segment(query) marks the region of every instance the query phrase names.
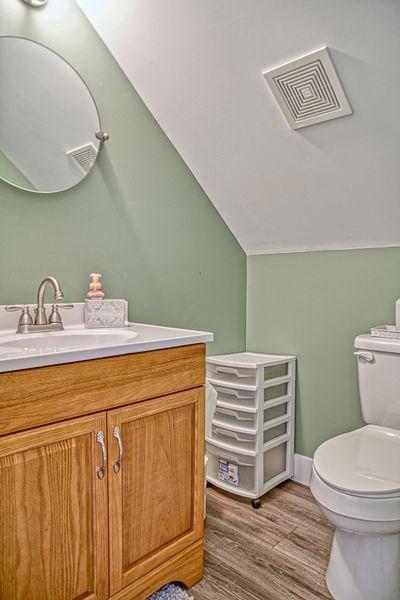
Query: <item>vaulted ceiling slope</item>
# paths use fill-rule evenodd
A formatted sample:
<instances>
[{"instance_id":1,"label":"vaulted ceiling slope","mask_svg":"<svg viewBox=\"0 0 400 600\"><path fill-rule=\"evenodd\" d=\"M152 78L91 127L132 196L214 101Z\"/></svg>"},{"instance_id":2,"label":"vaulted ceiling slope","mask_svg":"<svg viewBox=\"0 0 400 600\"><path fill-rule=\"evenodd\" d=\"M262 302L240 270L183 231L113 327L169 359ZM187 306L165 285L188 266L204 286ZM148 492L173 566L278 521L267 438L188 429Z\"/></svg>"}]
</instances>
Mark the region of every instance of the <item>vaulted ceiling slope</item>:
<instances>
[{"instance_id":1,"label":"vaulted ceiling slope","mask_svg":"<svg viewBox=\"0 0 400 600\"><path fill-rule=\"evenodd\" d=\"M247 253L260 253L400 245L400 66L400 0L334 0L168 0L77 0L130 80L209 196ZM263 78L261 72L326 45L330 48L331 55L353 110L353 115L296 130L290 129Z\"/></svg>"}]
</instances>

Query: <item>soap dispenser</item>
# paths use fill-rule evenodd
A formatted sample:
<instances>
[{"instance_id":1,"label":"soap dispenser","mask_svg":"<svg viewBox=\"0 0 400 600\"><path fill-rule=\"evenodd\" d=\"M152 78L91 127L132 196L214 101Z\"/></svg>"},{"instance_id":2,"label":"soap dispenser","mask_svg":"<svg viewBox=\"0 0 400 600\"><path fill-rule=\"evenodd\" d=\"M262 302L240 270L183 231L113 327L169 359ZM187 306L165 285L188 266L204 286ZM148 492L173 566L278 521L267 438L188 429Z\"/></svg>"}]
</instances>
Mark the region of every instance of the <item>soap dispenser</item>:
<instances>
[{"instance_id":1,"label":"soap dispenser","mask_svg":"<svg viewBox=\"0 0 400 600\"><path fill-rule=\"evenodd\" d=\"M400 331L400 300L399 298L396 302L395 312L396 330L399 331Z\"/></svg>"},{"instance_id":2,"label":"soap dispenser","mask_svg":"<svg viewBox=\"0 0 400 600\"><path fill-rule=\"evenodd\" d=\"M105 295L102 289L102 284L100 280L102 275L97 273L91 273L90 278L89 289L86 296L89 300L94 299L104 299Z\"/></svg>"}]
</instances>

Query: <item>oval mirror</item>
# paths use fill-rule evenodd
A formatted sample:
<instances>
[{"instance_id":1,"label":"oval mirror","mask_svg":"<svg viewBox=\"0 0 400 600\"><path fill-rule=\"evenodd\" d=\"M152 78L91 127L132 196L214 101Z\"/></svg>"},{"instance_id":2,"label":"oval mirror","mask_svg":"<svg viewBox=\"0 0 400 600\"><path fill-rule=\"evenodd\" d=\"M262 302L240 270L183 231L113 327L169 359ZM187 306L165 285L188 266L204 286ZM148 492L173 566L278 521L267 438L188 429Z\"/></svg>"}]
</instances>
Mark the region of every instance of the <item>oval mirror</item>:
<instances>
[{"instance_id":1,"label":"oval mirror","mask_svg":"<svg viewBox=\"0 0 400 600\"><path fill-rule=\"evenodd\" d=\"M95 135L100 129L100 120L96 105L88 87L73 67L57 54L45 46L24 38L5 36L0 39L0 178L16 187L35 192L55 192L67 189L77 184L88 174L96 159L100 142Z\"/></svg>"}]
</instances>

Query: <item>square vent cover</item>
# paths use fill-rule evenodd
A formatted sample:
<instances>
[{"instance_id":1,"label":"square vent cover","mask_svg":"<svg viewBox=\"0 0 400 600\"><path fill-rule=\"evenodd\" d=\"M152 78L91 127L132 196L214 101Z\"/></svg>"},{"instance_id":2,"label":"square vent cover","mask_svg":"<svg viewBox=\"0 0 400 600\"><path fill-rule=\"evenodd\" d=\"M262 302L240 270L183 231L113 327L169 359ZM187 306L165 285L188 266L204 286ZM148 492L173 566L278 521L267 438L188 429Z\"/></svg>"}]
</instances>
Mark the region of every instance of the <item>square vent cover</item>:
<instances>
[{"instance_id":1,"label":"square vent cover","mask_svg":"<svg viewBox=\"0 0 400 600\"><path fill-rule=\"evenodd\" d=\"M327 47L316 51L278 67L265 71L263 74L290 126L295 129L351 114L352 110L336 72Z\"/></svg>"}]
</instances>

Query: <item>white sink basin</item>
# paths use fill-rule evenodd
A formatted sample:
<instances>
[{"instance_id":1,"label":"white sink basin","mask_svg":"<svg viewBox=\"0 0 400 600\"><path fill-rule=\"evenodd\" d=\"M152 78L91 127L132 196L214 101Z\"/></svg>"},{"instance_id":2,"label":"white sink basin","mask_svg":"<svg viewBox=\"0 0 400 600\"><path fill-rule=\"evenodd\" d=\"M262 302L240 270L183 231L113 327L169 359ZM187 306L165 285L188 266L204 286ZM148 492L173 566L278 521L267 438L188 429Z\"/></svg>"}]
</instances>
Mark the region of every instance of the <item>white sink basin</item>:
<instances>
[{"instance_id":1,"label":"white sink basin","mask_svg":"<svg viewBox=\"0 0 400 600\"><path fill-rule=\"evenodd\" d=\"M213 341L212 333L136 323L131 323L123 329L86 329L84 322L84 303L75 303L72 310L63 313L64 331L19 334L15 333L19 315L5 311L5 306L0 306L0 372L12 371L129 354ZM31 306L31 315L35 307ZM46 306L47 312L51 308Z\"/></svg>"},{"instance_id":2,"label":"white sink basin","mask_svg":"<svg viewBox=\"0 0 400 600\"><path fill-rule=\"evenodd\" d=\"M105 347L131 343L139 334L133 330L98 330L94 331L84 329L55 332L48 332L29 334L14 334L4 337L0 337L0 357L8 356L35 355L73 351Z\"/></svg>"}]
</instances>

